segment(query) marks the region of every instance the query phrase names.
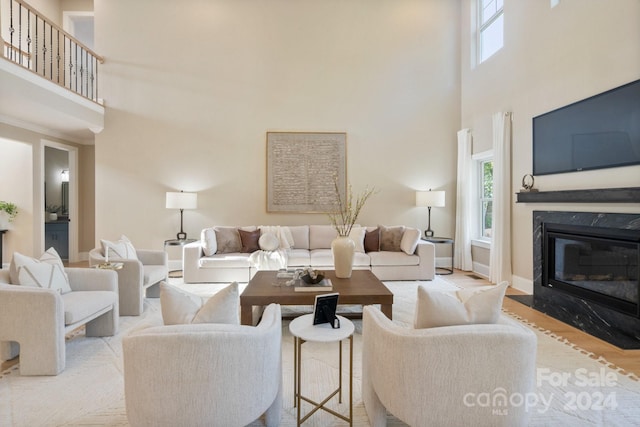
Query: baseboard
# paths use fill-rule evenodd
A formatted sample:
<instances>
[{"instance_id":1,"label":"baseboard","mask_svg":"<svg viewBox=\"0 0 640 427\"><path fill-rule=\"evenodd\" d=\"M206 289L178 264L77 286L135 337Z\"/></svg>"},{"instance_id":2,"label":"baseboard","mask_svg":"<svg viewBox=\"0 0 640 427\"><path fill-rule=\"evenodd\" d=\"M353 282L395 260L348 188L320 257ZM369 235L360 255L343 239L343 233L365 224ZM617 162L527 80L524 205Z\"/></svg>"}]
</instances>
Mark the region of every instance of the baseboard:
<instances>
[{"instance_id":1,"label":"baseboard","mask_svg":"<svg viewBox=\"0 0 640 427\"><path fill-rule=\"evenodd\" d=\"M489 266L475 262L473 262L472 265L472 271L479 276L483 277L484 279L489 280L490 274L490 270Z\"/></svg>"},{"instance_id":2,"label":"baseboard","mask_svg":"<svg viewBox=\"0 0 640 427\"><path fill-rule=\"evenodd\" d=\"M528 279L523 278L519 276L513 275L512 278L512 287L523 292L527 294L533 294L533 281Z\"/></svg>"}]
</instances>

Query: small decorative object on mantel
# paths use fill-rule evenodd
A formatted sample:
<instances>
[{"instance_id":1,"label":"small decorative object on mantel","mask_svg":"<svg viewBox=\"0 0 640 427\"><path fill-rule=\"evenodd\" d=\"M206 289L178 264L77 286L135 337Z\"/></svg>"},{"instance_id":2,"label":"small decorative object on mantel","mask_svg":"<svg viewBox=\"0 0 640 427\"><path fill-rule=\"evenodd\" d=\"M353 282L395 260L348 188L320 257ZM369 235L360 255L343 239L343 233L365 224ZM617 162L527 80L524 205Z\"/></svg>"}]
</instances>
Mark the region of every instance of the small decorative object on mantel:
<instances>
[{"instance_id":1,"label":"small decorative object on mantel","mask_svg":"<svg viewBox=\"0 0 640 427\"><path fill-rule=\"evenodd\" d=\"M353 260L355 252L355 243L349 236L358 216L360 211L370 196L374 194L376 190L368 188L358 195L354 205L352 188L350 184L344 201L340 195L337 178L335 179L336 203L336 210L328 213L330 220L339 235L332 242L331 247L333 256L335 272L337 278L350 278L353 266Z\"/></svg>"},{"instance_id":2,"label":"small decorative object on mantel","mask_svg":"<svg viewBox=\"0 0 640 427\"><path fill-rule=\"evenodd\" d=\"M533 188L535 180L534 179L533 175L529 174L527 174L523 176L522 181L522 185L521 192L538 192L538 189Z\"/></svg>"}]
</instances>

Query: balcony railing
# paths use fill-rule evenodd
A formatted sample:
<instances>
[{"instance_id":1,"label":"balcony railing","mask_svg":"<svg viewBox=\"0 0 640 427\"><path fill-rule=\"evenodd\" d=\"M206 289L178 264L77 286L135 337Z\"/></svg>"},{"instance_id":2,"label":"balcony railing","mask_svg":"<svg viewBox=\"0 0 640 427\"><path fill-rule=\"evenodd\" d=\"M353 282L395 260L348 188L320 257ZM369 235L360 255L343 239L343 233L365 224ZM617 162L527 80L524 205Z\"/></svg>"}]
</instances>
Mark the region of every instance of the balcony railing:
<instances>
[{"instance_id":1,"label":"balcony railing","mask_svg":"<svg viewBox=\"0 0 640 427\"><path fill-rule=\"evenodd\" d=\"M0 34L3 40L3 55L7 59L51 81L93 101L98 102L98 64L104 62L103 58L94 52L25 2L21 0L0 0Z\"/></svg>"}]
</instances>

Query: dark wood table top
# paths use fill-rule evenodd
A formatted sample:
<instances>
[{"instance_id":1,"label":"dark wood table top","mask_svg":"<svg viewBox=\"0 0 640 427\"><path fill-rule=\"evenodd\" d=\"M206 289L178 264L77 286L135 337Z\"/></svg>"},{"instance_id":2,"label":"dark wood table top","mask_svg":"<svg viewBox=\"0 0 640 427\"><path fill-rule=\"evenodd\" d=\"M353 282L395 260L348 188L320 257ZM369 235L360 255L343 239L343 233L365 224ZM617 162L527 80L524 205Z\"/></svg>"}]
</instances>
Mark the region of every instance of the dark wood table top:
<instances>
[{"instance_id":1,"label":"dark wood table top","mask_svg":"<svg viewBox=\"0 0 640 427\"><path fill-rule=\"evenodd\" d=\"M240 305L266 305L270 303L278 303L284 305L313 305L315 301L315 296L322 293L339 292L339 304L393 304L393 294L370 270L353 270L351 278L344 279L335 277L335 271L329 270L323 270L325 277L331 280L333 289L329 291L319 292L296 292L293 286L285 286L286 279L276 279L277 271L258 271L248 284L244 291L240 296Z\"/></svg>"}]
</instances>

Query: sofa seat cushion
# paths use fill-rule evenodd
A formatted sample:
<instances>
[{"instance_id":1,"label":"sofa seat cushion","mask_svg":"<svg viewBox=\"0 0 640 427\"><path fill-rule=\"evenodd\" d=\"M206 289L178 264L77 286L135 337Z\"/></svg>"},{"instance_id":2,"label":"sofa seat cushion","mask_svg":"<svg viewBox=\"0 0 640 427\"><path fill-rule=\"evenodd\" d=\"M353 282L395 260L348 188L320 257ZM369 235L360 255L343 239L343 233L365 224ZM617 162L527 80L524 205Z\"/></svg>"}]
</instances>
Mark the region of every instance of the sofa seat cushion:
<instances>
[{"instance_id":1,"label":"sofa seat cushion","mask_svg":"<svg viewBox=\"0 0 640 427\"><path fill-rule=\"evenodd\" d=\"M311 265L315 268L334 269L333 255L331 249L316 249L311 251L310 250ZM360 252L355 252L354 256L353 267L359 268L362 267L369 267L371 260L368 254Z\"/></svg>"},{"instance_id":2,"label":"sofa seat cushion","mask_svg":"<svg viewBox=\"0 0 640 427\"><path fill-rule=\"evenodd\" d=\"M149 286L157 283L161 281L166 279L167 274L167 270L165 266L161 265L143 265L143 286Z\"/></svg>"},{"instance_id":3,"label":"sofa seat cushion","mask_svg":"<svg viewBox=\"0 0 640 427\"><path fill-rule=\"evenodd\" d=\"M302 267L311 265L310 254L309 250L305 249L290 249L288 252L288 258L287 265L290 267Z\"/></svg>"},{"instance_id":4,"label":"sofa seat cushion","mask_svg":"<svg viewBox=\"0 0 640 427\"><path fill-rule=\"evenodd\" d=\"M251 254L247 253L236 253L218 254L208 257L203 257L199 259L199 268L242 268L244 267L249 268L251 264L250 263L249 258Z\"/></svg>"},{"instance_id":5,"label":"sofa seat cushion","mask_svg":"<svg viewBox=\"0 0 640 427\"><path fill-rule=\"evenodd\" d=\"M387 251L381 251L377 252L369 252L368 254L371 259L371 266L416 266L420 264L420 259L418 255L408 255L403 252Z\"/></svg>"},{"instance_id":6,"label":"sofa seat cushion","mask_svg":"<svg viewBox=\"0 0 640 427\"><path fill-rule=\"evenodd\" d=\"M70 325L82 321L100 311L111 307L118 302L118 293L110 291L74 291L62 295L64 307L65 325Z\"/></svg>"}]
</instances>

